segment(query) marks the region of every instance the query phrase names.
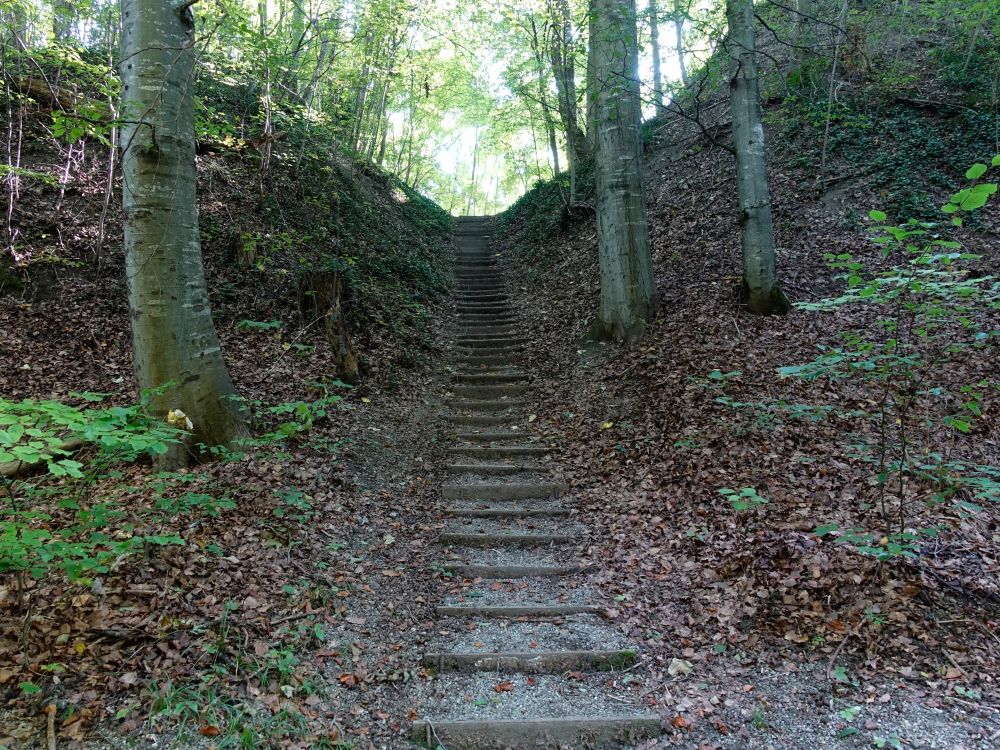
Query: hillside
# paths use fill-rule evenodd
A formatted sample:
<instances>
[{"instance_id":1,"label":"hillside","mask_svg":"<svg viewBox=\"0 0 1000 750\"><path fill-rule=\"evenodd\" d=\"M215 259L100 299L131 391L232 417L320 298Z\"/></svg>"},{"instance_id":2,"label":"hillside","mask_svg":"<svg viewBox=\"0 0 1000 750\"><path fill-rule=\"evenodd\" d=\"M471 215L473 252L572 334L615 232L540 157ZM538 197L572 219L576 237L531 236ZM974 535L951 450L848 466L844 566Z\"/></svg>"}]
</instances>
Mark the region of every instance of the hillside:
<instances>
[{"instance_id":1,"label":"hillside","mask_svg":"<svg viewBox=\"0 0 1000 750\"><path fill-rule=\"evenodd\" d=\"M0 750L157 748L323 750L584 750L993 750L1000 739L1000 390L996 367L1000 334L1000 111L1000 15L988 0L631 3L612 0L483 3L385 0L187 3L15 0L0 4L3 219L0 292ZM793 305L788 315L756 316L748 309L736 137L757 108L731 105L732 50L759 68L780 287ZM609 277L632 297L618 328L594 324ZM597 213L619 232L617 276L600 267ZM637 216L645 189L657 299L649 305L645 235ZM166 403L197 380L219 386L200 401ZM221 402L233 417L225 435L201 437ZM141 393L143 353L170 371ZM126 214L140 180L154 199ZM144 211L160 221L130 244ZM179 237L166 263L141 262ZM148 290L129 298L128 273ZM649 69L655 40L664 70ZM140 341L136 320L158 333ZM203 257L210 305L200 293Z\"/></svg>"},{"instance_id":2,"label":"hillside","mask_svg":"<svg viewBox=\"0 0 1000 750\"><path fill-rule=\"evenodd\" d=\"M681 718L673 739L692 747L829 747L839 718L830 711L831 730L808 718L832 678L837 702L890 700L898 716L875 717L860 735L885 737L903 714L920 727L902 735L910 747L989 747L994 739L996 632L998 602L996 475L998 394L991 381L998 355L995 341L932 370L920 388L958 389L980 383L982 416L965 435L941 426L957 403L925 396L909 428L910 452L942 474L911 472L913 501L892 511L912 537L906 552L882 555L897 523L879 520L878 434L871 408L885 398L879 382L843 376L804 381L779 374L849 342L851 334L879 337L877 306L845 306L826 311L797 308L784 318L756 318L742 309L734 159L686 118L670 113L647 124L646 182L659 308L640 344L627 346L587 341L599 296L596 228L591 208L564 209L565 181L539 184L501 217L504 239L496 245L532 336L525 357L543 372L539 431L577 437L561 445L561 462L590 522L606 530L588 551L627 621L626 631L657 653L663 681L674 657L692 660L698 679L670 690L665 701ZM898 224L910 218L943 222L938 207L964 184L967 167L995 154L997 117L989 75L960 75L962 62L939 27L911 46L898 66L884 47L869 47L867 64L845 73L829 128L825 172L820 171L826 123L824 100L769 69L765 116L781 284L793 303L812 303L845 293L844 271L829 266L824 255L849 253L870 268L885 268L867 214L881 208ZM977 255L973 274L991 274L1000 260L1000 212L994 204L954 236ZM723 142L728 138L726 90L708 86L701 97L707 132ZM982 468L984 493L958 492L969 504L923 499L949 495L949 473L961 466ZM955 706L968 728L955 735L902 708L911 699L916 706ZM761 500L735 507L725 488L751 488ZM741 729L735 744L719 735L753 715L756 730ZM978 324L995 330L1000 322L995 308ZM780 63L788 56L772 44L765 51ZM841 531L824 537L815 532L824 525Z\"/></svg>"},{"instance_id":3,"label":"hillside","mask_svg":"<svg viewBox=\"0 0 1000 750\"><path fill-rule=\"evenodd\" d=\"M0 597L0 747L45 747L45 701L59 702L58 745L109 747L145 727L187 748L206 721L248 744L341 737L368 724L367 712L351 724L326 719L308 724L266 717L236 696L246 697L243 670L254 671L265 688L274 669L315 681L322 660L307 660L348 613L360 623L412 593L412 582L384 578L379 571L398 564L381 541L422 520L417 508L387 512L386 498L422 491L403 446L428 443L413 420L442 351L440 331L447 297L451 217L427 199L372 165L316 139L289 135L263 147L246 137L204 138L198 150L198 190L200 223L209 292L226 362L252 419L253 439L244 452L225 453L222 461L179 472L158 473L128 450L89 447L75 456L87 471L78 482L37 473L2 479L13 501L2 521ZM108 132L84 134L69 145L52 131L61 111L39 90L39 81L56 79L56 68L16 81L4 104L18 114L17 168L3 172L13 189L8 225L15 249L0 261L0 395L6 420L24 399L92 409L89 419L148 429L137 412L124 270L120 177L107 194ZM361 377L354 388L344 385L324 318L334 278ZM236 673L211 686L202 682L205 654L237 661ZM393 668L389 643L364 655L373 675ZM85 89L91 81L85 69L58 72L63 86ZM303 602L307 612L329 613L328 619L301 627ZM370 545L366 566L348 565L355 552ZM225 117L208 80L201 94ZM26 528L56 535L49 545ZM230 631L241 636L218 650Z\"/></svg>"}]
</instances>

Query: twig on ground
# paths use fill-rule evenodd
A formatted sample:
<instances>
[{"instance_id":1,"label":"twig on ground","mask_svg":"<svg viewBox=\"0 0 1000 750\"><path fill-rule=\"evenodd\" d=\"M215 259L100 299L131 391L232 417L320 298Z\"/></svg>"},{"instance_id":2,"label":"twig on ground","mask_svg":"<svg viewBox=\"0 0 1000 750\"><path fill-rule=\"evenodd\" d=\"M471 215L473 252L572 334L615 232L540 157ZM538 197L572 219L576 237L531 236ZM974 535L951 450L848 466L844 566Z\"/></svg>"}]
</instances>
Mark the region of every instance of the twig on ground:
<instances>
[{"instance_id":1,"label":"twig on ground","mask_svg":"<svg viewBox=\"0 0 1000 750\"><path fill-rule=\"evenodd\" d=\"M55 717L57 710L55 703L50 703L43 708L46 715L46 728L47 750L56 750Z\"/></svg>"},{"instance_id":2,"label":"twig on ground","mask_svg":"<svg viewBox=\"0 0 1000 750\"><path fill-rule=\"evenodd\" d=\"M849 632L837 646L830 658L828 662L825 674L827 680L831 680L836 660L842 651L847 642L855 635L853 632Z\"/></svg>"}]
</instances>

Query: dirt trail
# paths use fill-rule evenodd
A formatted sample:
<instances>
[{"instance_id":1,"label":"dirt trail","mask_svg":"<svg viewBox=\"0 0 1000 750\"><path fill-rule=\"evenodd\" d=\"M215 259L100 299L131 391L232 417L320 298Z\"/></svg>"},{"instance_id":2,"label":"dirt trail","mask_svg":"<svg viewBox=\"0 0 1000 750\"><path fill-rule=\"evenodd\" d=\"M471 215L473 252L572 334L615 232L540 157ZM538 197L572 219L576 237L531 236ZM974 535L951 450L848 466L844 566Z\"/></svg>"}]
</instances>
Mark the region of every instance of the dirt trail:
<instances>
[{"instance_id":1,"label":"dirt trail","mask_svg":"<svg viewBox=\"0 0 1000 750\"><path fill-rule=\"evenodd\" d=\"M472 218L459 221L456 266L458 316L453 380L447 400L448 480L441 488L448 523L438 540L442 546L442 568L453 576L456 584L437 608L439 643L432 643L424 657L424 666L437 671L429 715L413 724L411 739L430 748L581 748L617 747L661 733L660 717L644 713L627 690L627 669L637 661L637 652L602 616L606 603L590 586L577 554L592 530L580 523L564 485L551 480L547 457L550 447L531 435L532 374L514 366L525 339L488 243L489 219Z\"/></svg>"}]
</instances>

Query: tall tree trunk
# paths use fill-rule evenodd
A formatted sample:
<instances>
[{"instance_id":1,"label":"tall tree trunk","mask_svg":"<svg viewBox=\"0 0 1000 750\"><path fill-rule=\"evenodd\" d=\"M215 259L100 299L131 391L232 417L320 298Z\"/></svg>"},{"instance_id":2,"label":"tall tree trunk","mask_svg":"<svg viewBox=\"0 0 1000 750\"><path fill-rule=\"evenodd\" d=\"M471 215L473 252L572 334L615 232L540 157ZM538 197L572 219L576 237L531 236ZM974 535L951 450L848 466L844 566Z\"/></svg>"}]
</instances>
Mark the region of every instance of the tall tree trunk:
<instances>
[{"instance_id":1,"label":"tall tree trunk","mask_svg":"<svg viewBox=\"0 0 1000 750\"><path fill-rule=\"evenodd\" d=\"M542 109L544 123L553 164L553 175L557 176L561 171L560 166L559 151L554 120L548 98L547 78L545 72L544 57L535 19L533 16L530 20L532 34L531 45L535 58L538 81L539 102Z\"/></svg>"},{"instance_id":2,"label":"tall tree trunk","mask_svg":"<svg viewBox=\"0 0 1000 750\"><path fill-rule=\"evenodd\" d=\"M301 100L302 89L300 87L300 71L305 44L307 21L305 7L306 0L292 0L292 6L291 17L288 25L289 33L289 56L287 70L286 87L297 99Z\"/></svg>"},{"instance_id":3,"label":"tall tree trunk","mask_svg":"<svg viewBox=\"0 0 1000 750\"><path fill-rule=\"evenodd\" d=\"M53 4L53 35L56 42L60 43L69 41L74 24L76 12L72 4L67 0L56 0Z\"/></svg>"},{"instance_id":4,"label":"tall tree trunk","mask_svg":"<svg viewBox=\"0 0 1000 750\"><path fill-rule=\"evenodd\" d=\"M682 15L677 2L675 15L673 19L673 23L675 31L675 51L678 61L681 78L683 85L688 86L689 79L685 61L686 51L684 43L683 30L686 12Z\"/></svg>"},{"instance_id":5,"label":"tall tree trunk","mask_svg":"<svg viewBox=\"0 0 1000 750\"><path fill-rule=\"evenodd\" d=\"M466 215L471 215L472 207L474 204L474 198L477 187L477 176L480 145L480 129L477 127L475 131L475 142L472 167L471 173L470 190L467 203Z\"/></svg>"},{"instance_id":6,"label":"tall tree trunk","mask_svg":"<svg viewBox=\"0 0 1000 750\"><path fill-rule=\"evenodd\" d=\"M141 390L166 388L151 404L154 415L165 418L170 410L180 410L193 422L191 445L224 446L246 433L242 417L231 397L236 394L224 361L211 315L204 273L197 214L193 94L195 25L190 6L153 0L122 0L122 139L123 205L125 216L125 248L136 379ZM187 462L187 449L177 445L165 461L176 467Z\"/></svg>"},{"instance_id":7,"label":"tall tree trunk","mask_svg":"<svg viewBox=\"0 0 1000 750\"><path fill-rule=\"evenodd\" d=\"M322 28L319 33L320 39L320 43L316 63L309 82L305 88L303 93L302 100L309 114L315 111L314 104L316 97L319 82L324 72L328 56L332 58L334 56L331 52L333 47L333 43L329 35L323 33Z\"/></svg>"},{"instance_id":8,"label":"tall tree trunk","mask_svg":"<svg viewBox=\"0 0 1000 750\"><path fill-rule=\"evenodd\" d=\"M663 85L661 67L661 51L659 39L659 12L657 0L649 0L648 7L648 12L650 27L653 76L653 96L657 117L665 113L664 104Z\"/></svg>"},{"instance_id":9,"label":"tall tree trunk","mask_svg":"<svg viewBox=\"0 0 1000 750\"><path fill-rule=\"evenodd\" d=\"M596 199L601 296L599 316L591 333L596 337L630 341L639 338L655 312L656 296L652 267L643 175L643 154L641 138L641 111L635 0L590 0L591 24L590 53L594 67L596 137L595 141Z\"/></svg>"},{"instance_id":10,"label":"tall tree trunk","mask_svg":"<svg viewBox=\"0 0 1000 750\"><path fill-rule=\"evenodd\" d=\"M556 83L558 98L558 107L566 139L567 158L570 163L570 171L574 175L577 164L589 154L589 143L579 124L575 75L575 53L573 37L572 19L567 0L550 0L551 35L549 47L551 64Z\"/></svg>"},{"instance_id":11,"label":"tall tree trunk","mask_svg":"<svg viewBox=\"0 0 1000 750\"><path fill-rule=\"evenodd\" d=\"M372 134L367 153L367 157L370 162L374 160L375 150L379 140L379 136L383 131L383 127L387 128L388 124L385 119L385 111L390 83L390 77L391 73L387 72L386 78L383 82L382 89L378 104L373 114Z\"/></svg>"},{"instance_id":12,"label":"tall tree trunk","mask_svg":"<svg viewBox=\"0 0 1000 750\"><path fill-rule=\"evenodd\" d=\"M749 310L759 314L785 314L790 307L777 281L775 246L768 183L765 142L760 103L755 50L754 11L753 0L726 0L729 31L724 44L735 65L730 84L734 142L737 167L739 215L744 271L743 284Z\"/></svg>"},{"instance_id":13,"label":"tall tree trunk","mask_svg":"<svg viewBox=\"0 0 1000 750\"><path fill-rule=\"evenodd\" d=\"M30 45L30 35L29 20L26 8L19 4L13 4L11 8L5 12L0 13L0 27L3 31L4 43L11 43L17 49L23 52L27 50ZM7 39L9 33L9 42Z\"/></svg>"},{"instance_id":14,"label":"tall tree trunk","mask_svg":"<svg viewBox=\"0 0 1000 750\"><path fill-rule=\"evenodd\" d=\"M807 62L812 53L811 49L815 42L814 25L815 9L814 0L795 0L793 13L794 39L797 46L793 52L793 59L799 67Z\"/></svg>"}]
</instances>

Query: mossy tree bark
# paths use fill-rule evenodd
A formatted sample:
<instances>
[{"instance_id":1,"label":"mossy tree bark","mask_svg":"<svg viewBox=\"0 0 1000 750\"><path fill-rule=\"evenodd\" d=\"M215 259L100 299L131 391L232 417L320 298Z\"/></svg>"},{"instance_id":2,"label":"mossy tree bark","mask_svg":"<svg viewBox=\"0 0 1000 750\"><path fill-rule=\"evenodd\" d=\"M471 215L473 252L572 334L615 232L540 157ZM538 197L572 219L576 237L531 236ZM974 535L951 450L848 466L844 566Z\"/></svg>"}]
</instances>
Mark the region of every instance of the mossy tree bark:
<instances>
[{"instance_id":1,"label":"mossy tree bark","mask_svg":"<svg viewBox=\"0 0 1000 750\"><path fill-rule=\"evenodd\" d=\"M744 270L743 275L744 292L749 309L757 314L783 314L788 312L789 304L778 283L775 246L768 181L765 146L755 54L754 11L753 0L727 0L728 34L724 44L735 65L730 84L735 156L737 164L739 219Z\"/></svg>"},{"instance_id":2,"label":"mossy tree bark","mask_svg":"<svg viewBox=\"0 0 1000 750\"><path fill-rule=\"evenodd\" d=\"M194 67L194 20L190 0L122 0L122 119L126 122L121 139L126 263L136 376L141 390L168 388L151 403L154 414L163 418L173 409L182 410L193 423L191 445L225 446L246 432L242 416L232 398L235 394L214 327L205 282L197 213L193 95ZM178 446L164 462L176 466L187 462L190 446Z\"/></svg>"},{"instance_id":3,"label":"mossy tree bark","mask_svg":"<svg viewBox=\"0 0 1000 750\"><path fill-rule=\"evenodd\" d=\"M638 339L654 314L656 305L643 174L643 159L635 0L590 0L591 28L590 52L594 75L596 199L601 292L600 312L593 334L617 340Z\"/></svg>"}]
</instances>

